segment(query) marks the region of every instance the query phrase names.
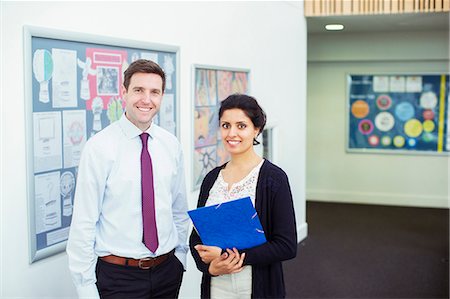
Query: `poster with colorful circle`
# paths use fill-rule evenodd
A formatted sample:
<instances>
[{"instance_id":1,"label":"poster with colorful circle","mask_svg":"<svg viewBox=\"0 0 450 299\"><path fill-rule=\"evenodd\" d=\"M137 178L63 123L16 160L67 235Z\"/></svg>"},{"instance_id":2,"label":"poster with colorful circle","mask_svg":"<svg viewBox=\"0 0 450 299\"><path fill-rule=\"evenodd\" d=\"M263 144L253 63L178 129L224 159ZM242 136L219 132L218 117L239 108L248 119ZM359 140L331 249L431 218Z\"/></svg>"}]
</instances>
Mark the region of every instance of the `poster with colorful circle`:
<instances>
[{"instance_id":1,"label":"poster with colorful circle","mask_svg":"<svg viewBox=\"0 0 450 299\"><path fill-rule=\"evenodd\" d=\"M369 151L392 153L415 153L446 154L450 152L450 132L449 128L450 110L450 100L449 93L450 85L449 74L406 74L348 75L347 122L348 126L347 147L348 152Z\"/></svg>"}]
</instances>

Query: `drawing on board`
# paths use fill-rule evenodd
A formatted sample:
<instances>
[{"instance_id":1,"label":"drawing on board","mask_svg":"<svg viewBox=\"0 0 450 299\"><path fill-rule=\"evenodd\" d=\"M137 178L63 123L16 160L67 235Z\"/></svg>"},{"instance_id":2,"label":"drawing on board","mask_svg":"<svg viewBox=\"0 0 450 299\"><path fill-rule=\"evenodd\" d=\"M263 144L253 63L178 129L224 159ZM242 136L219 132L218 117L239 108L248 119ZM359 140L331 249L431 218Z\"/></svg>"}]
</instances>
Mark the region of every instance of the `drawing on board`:
<instances>
[{"instance_id":1,"label":"drawing on board","mask_svg":"<svg viewBox=\"0 0 450 299\"><path fill-rule=\"evenodd\" d=\"M231 69L207 66L194 66L194 96L193 103L194 105L193 136L194 155L193 160L193 190L199 187L204 177L211 169L228 161L229 157L223 147L220 137L218 127L219 123L218 114L220 102L233 93L249 93L249 71L242 69Z\"/></svg>"}]
</instances>

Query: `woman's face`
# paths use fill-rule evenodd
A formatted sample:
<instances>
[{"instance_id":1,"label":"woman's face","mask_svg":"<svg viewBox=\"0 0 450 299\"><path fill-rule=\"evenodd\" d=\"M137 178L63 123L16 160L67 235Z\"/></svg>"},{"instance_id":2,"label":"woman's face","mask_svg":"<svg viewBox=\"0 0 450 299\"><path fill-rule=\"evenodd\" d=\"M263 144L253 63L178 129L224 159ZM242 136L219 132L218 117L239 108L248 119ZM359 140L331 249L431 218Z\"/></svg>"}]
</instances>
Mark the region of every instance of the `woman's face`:
<instances>
[{"instance_id":1,"label":"woman's face","mask_svg":"<svg viewBox=\"0 0 450 299\"><path fill-rule=\"evenodd\" d=\"M235 108L233 109L225 110L220 119L220 129L222 141L227 152L233 155L245 153L253 149L253 141L260 129L255 128L250 118L240 109Z\"/></svg>"}]
</instances>

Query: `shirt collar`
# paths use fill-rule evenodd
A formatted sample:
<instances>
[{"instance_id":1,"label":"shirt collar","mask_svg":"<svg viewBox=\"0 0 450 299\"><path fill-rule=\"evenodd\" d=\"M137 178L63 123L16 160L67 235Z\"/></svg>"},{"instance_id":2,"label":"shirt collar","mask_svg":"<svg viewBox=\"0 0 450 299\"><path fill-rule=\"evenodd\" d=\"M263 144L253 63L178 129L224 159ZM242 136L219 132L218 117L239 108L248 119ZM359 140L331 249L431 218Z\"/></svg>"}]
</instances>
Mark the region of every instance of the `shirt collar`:
<instances>
[{"instance_id":1,"label":"shirt collar","mask_svg":"<svg viewBox=\"0 0 450 299\"><path fill-rule=\"evenodd\" d=\"M138 136L144 132L142 130L137 127L126 117L125 113L124 112L119 120L119 124L123 131L126 137L130 139L134 138ZM149 134L150 138L154 139L156 132L156 127L155 129L156 124L153 123L153 120L150 126L145 132Z\"/></svg>"}]
</instances>

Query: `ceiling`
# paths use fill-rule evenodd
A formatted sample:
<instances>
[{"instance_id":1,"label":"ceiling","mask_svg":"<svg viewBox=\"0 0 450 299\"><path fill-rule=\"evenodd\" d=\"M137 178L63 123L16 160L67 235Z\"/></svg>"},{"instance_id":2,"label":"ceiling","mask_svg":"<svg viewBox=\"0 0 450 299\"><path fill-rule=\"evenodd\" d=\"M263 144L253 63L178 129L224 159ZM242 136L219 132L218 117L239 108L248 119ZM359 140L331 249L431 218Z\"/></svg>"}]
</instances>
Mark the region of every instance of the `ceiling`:
<instances>
[{"instance_id":1,"label":"ceiling","mask_svg":"<svg viewBox=\"0 0 450 299\"><path fill-rule=\"evenodd\" d=\"M345 27L344 32L354 33L359 32L372 32L401 31L420 31L449 30L449 13L422 13L418 14L406 14L384 15L370 15L338 16L312 17L307 17L307 27L308 33L322 33L327 32L324 28L326 24L335 23L343 24Z\"/></svg>"}]
</instances>

